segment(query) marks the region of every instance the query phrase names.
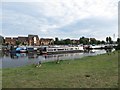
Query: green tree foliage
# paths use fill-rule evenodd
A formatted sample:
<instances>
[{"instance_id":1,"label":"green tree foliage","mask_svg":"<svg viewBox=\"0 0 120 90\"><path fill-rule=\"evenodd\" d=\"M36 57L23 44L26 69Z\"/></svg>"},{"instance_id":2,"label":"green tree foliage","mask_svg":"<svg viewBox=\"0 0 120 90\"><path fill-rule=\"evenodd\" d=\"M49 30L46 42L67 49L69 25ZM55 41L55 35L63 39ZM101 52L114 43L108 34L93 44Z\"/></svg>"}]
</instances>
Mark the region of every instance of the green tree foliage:
<instances>
[{"instance_id":1,"label":"green tree foliage","mask_svg":"<svg viewBox=\"0 0 120 90\"><path fill-rule=\"evenodd\" d=\"M110 38L106 37L106 41L108 44L109 39Z\"/></svg>"},{"instance_id":2,"label":"green tree foliage","mask_svg":"<svg viewBox=\"0 0 120 90\"><path fill-rule=\"evenodd\" d=\"M120 50L120 38L117 38L117 42L118 46L115 48L118 50Z\"/></svg>"},{"instance_id":3,"label":"green tree foliage","mask_svg":"<svg viewBox=\"0 0 120 90\"><path fill-rule=\"evenodd\" d=\"M110 37L106 37L106 42L110 44L113 44L112 38Z\"/></svg>"},{"instance_id":4,"label":"green tree foliage","mask_svg":"<svg viewBox=\"0 0 120 90\"><path fill-rule=\"evenodd\" d=\"M59 41L58 37L56 37L54 43L54 44L59 45L60 42Z\"/></svg>"},{"instance_id":5,"label":"green tree foliage","mask_svg":"<svg viewBox=\"0 0 120 90\"><path fill-rule=\"evenodd\" d=\"M22 43L20 41L16 41L16 45L20 45Z\"/></svg>"},{"instance_id":6,"label":"green tree foliage","mask_svg":"<svg viewBox=\"0 0 120 90\"><path fill-rule=\"evenodd\" d=\"M59 45L65 45L65 41L64 40L60 40L58 44Z\"/></svg>"},{"instance_id":7,"label":"green tree foliage","mask_svg":"<svg viewBox=\"0 0 120 90\"><path fill-rule=\"evenodd\" d=\"M109 36L108 40L111 45L112 43L112 38L110 37Z\"/></svg>"},{"instance_id":8,"label":"green tree foliage","mask_svg":"<svg viewBox=\"0 0 120 90\"><path fill-rule=\"evenodd\" d=\"M69 39L65 39L64 41L65 45L72 44L72 41Z\"/></svg>"},{"instance_id":9,"label":"green tree foliage","mask_svg":"<svg viewBox=\"0 0 120 90\"><path fill-rule=\"evenodd\" d=\"M105 40L104 42L102 39L101 44L105 44Z\"/></svg>"},{"instance_id":10,"label":"green tree foliage","mask_svg":"<svg viewBox=\"0 0 120 90\"><path fill-rule=\"evenodd\" d=\"M97 44L97 42L95 38L90 38L90 44Z\"/></svg>"},{"instance_id":11,"label":"green tree foliage","mask_svg":"<svg viewBox=\"0 0 120 90\"><path fill-rule=\"evenodd\" d=\"M120 38L117 38L117 44L120 43Z\"/></svg>"},{"instance_id":12,"label":"green tree foliage","mask_svg":"<svg viewBox=\"0 0 120 90\"><path fill-rule=\"evenodd\" d=\"M89 38L87 38L83 37L79 39L80 44L87 45L89 44Z\"/></svg>"},{"instance_id":13,"label":"green tree foliage","mask_svg":"<svg viewBox=\"0 0 120 90\"><path fill-rule=\"evenodd\" d=\"M97 45L101 44L101 42L102 41L98 40L96 42Z\"/></svg>"}]
</instances>

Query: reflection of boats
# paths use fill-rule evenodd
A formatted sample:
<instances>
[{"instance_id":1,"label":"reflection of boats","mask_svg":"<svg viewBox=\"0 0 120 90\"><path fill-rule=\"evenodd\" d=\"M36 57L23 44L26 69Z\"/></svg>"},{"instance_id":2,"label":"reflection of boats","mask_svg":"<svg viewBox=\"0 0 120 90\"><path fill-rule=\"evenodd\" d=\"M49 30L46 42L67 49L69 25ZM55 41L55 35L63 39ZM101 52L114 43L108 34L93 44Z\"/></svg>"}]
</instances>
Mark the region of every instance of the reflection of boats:
<instances>
[{"instance_id":1,"label":"reflection of boats","mask_svg":"<svg viewBox=\"0 0 120 90\"><path fill-rule=\"evenodd\" d=\"M26 57L26 53L10 53L11 58L17 58L22 57Z\"/></svg>"},{"instance_id":2,"label":"reflection of boats","mask_svg":"<svg viewBox=\"0 0 120 90\"><path fill-rule=\"evenodd\" d=\"M90 50L89 52L91 53L95 53L95 50Z\"/></svg>"},{"instance_id":3,"label":"reflection of boats","mask_svg":"<svg viewBox=\"0 0 120 90\"><path fill-rule=\"evenodd\" d=\"M26 55L26 53L16 53L16 56L21 57L25 57Z\"/></svg>"},{"instance_id":4,"label":"reflection of boats","mask_svg":"<svg viewBox=\"0 0 120 90\"><path fill-rule=\"evenodd\" d=\"M33 53L28 53L27 56L28 54L28 58L38 58L38 55Z\"/></svg>"}]
</instances>

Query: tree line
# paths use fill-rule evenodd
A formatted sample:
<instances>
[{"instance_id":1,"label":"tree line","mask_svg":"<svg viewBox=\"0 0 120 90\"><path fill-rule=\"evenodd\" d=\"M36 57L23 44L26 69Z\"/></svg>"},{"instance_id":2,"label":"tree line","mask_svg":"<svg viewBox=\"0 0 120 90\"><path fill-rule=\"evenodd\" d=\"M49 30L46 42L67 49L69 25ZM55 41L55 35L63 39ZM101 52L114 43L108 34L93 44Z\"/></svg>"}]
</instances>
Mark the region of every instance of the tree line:
<instances>
[{"instance_id":1,"label":"tree line","mask_svg":"<svg viewBox=\"0 0 120 90\"><path fill-rule=\"evenodd\" d=\"M106 37L106 41L102 40L103 41L97 40L94 38L88 38L82 37L78 40L75 42L69 39L70 38L66 39L63 39L59 40L56 36L54 43L54 44L59 45L69 45L67 44L76 45L80 44L87 45L91 45L96 44L94 45L105 44L111 44L116 43L116 45L119 41L120 43L120 39L118 38L116 42L113 42L112 38L110 37Z\"/></svg>"}]
</instances>

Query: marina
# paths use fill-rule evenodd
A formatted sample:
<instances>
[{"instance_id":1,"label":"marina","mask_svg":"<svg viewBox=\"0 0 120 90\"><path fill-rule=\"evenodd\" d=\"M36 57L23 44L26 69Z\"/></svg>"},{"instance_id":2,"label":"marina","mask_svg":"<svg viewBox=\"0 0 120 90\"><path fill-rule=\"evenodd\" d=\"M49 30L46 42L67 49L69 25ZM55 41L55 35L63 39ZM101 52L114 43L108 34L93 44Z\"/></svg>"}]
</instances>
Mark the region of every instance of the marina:
<instances>
[{"instance_id":1,"label":"marina","mask_svg":"<svg viewBox=\"0 0 120 90\"><path fill-rule=\"evenodd\" d=\"M97 49L112 49L116 47L118 45L50 45L48 46L11 46L7 47L3 46L2 48L3 52L16 53L28 53L33 52L41 55L42 54L49 54L64 53L70 53L79 52L83 52L88 50Z\"/></svg>"},{"instance_id":2,"label":"marina","mask_svg":"<svg viewBox=\"0 0 120 90\"><path fill-rule=\"evenodd\" d=\"M119 12L120 5L119 0L27 0L19 0L13 1L3 0L1 3L1 9L2 13L1 16L1 20L0 45L0 66L1 72L0 87L1 89L14 88L49 88L97 88L113 88L118 89L119 84L118 81L118 69L119 65L118 59L120 51L120 38L118 30L119 26L118 22L119 20L118 16Z\"/></svg>"},{"instance_id":3,"label":"marina","mask_svg":"<svg viewBox=\"0 0 120 90\"><path fill-rule=\"evenodd\" d=\"M87 52L81 52L67 53L51 54L45 54L39 55L36 53L30 52L32 53L6 53L8 52L4 53L1 53L0 59L2 63L1 67L4 68L8 68L19 67L27 65L36 64L40 61L43 63L48 62L60 60L74 60L78 58L81 58L87 56L93 56L103 54L107 52L106 50L98 50L92 49L94 50L91 50ZM113 48L110 52L114 51L114 50Z\"/></svg>"}]
</instances>

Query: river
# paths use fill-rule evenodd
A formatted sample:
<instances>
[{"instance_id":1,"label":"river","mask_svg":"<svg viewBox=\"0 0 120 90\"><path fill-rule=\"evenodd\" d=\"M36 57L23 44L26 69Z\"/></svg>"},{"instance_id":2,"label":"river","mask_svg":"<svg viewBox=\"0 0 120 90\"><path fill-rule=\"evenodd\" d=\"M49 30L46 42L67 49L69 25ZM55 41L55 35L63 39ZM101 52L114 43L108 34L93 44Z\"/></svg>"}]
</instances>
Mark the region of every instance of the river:
<instances>
[{"instance_id":1,"label":"river","mask_svg":"<svg viewBox=\"0 0 120 90\"><path fill-rule=\"evenodd\" d=\"M74 60L78 58L81 58L87 56L94 56L99 54L103 54L106 53L106 50L93 50L88 52L74 53L68 53L60 54L44 55L39 55L32 53L27 54L29 53L16 53L12 54L8 53L1 53L0 56L0 63L1 61L0 66L2 68L11 68L23 66L33 64L37 64L40 60L41 62L41 63L53 61L60 59L58 60Z\"/></svg>"}]
</instances>

